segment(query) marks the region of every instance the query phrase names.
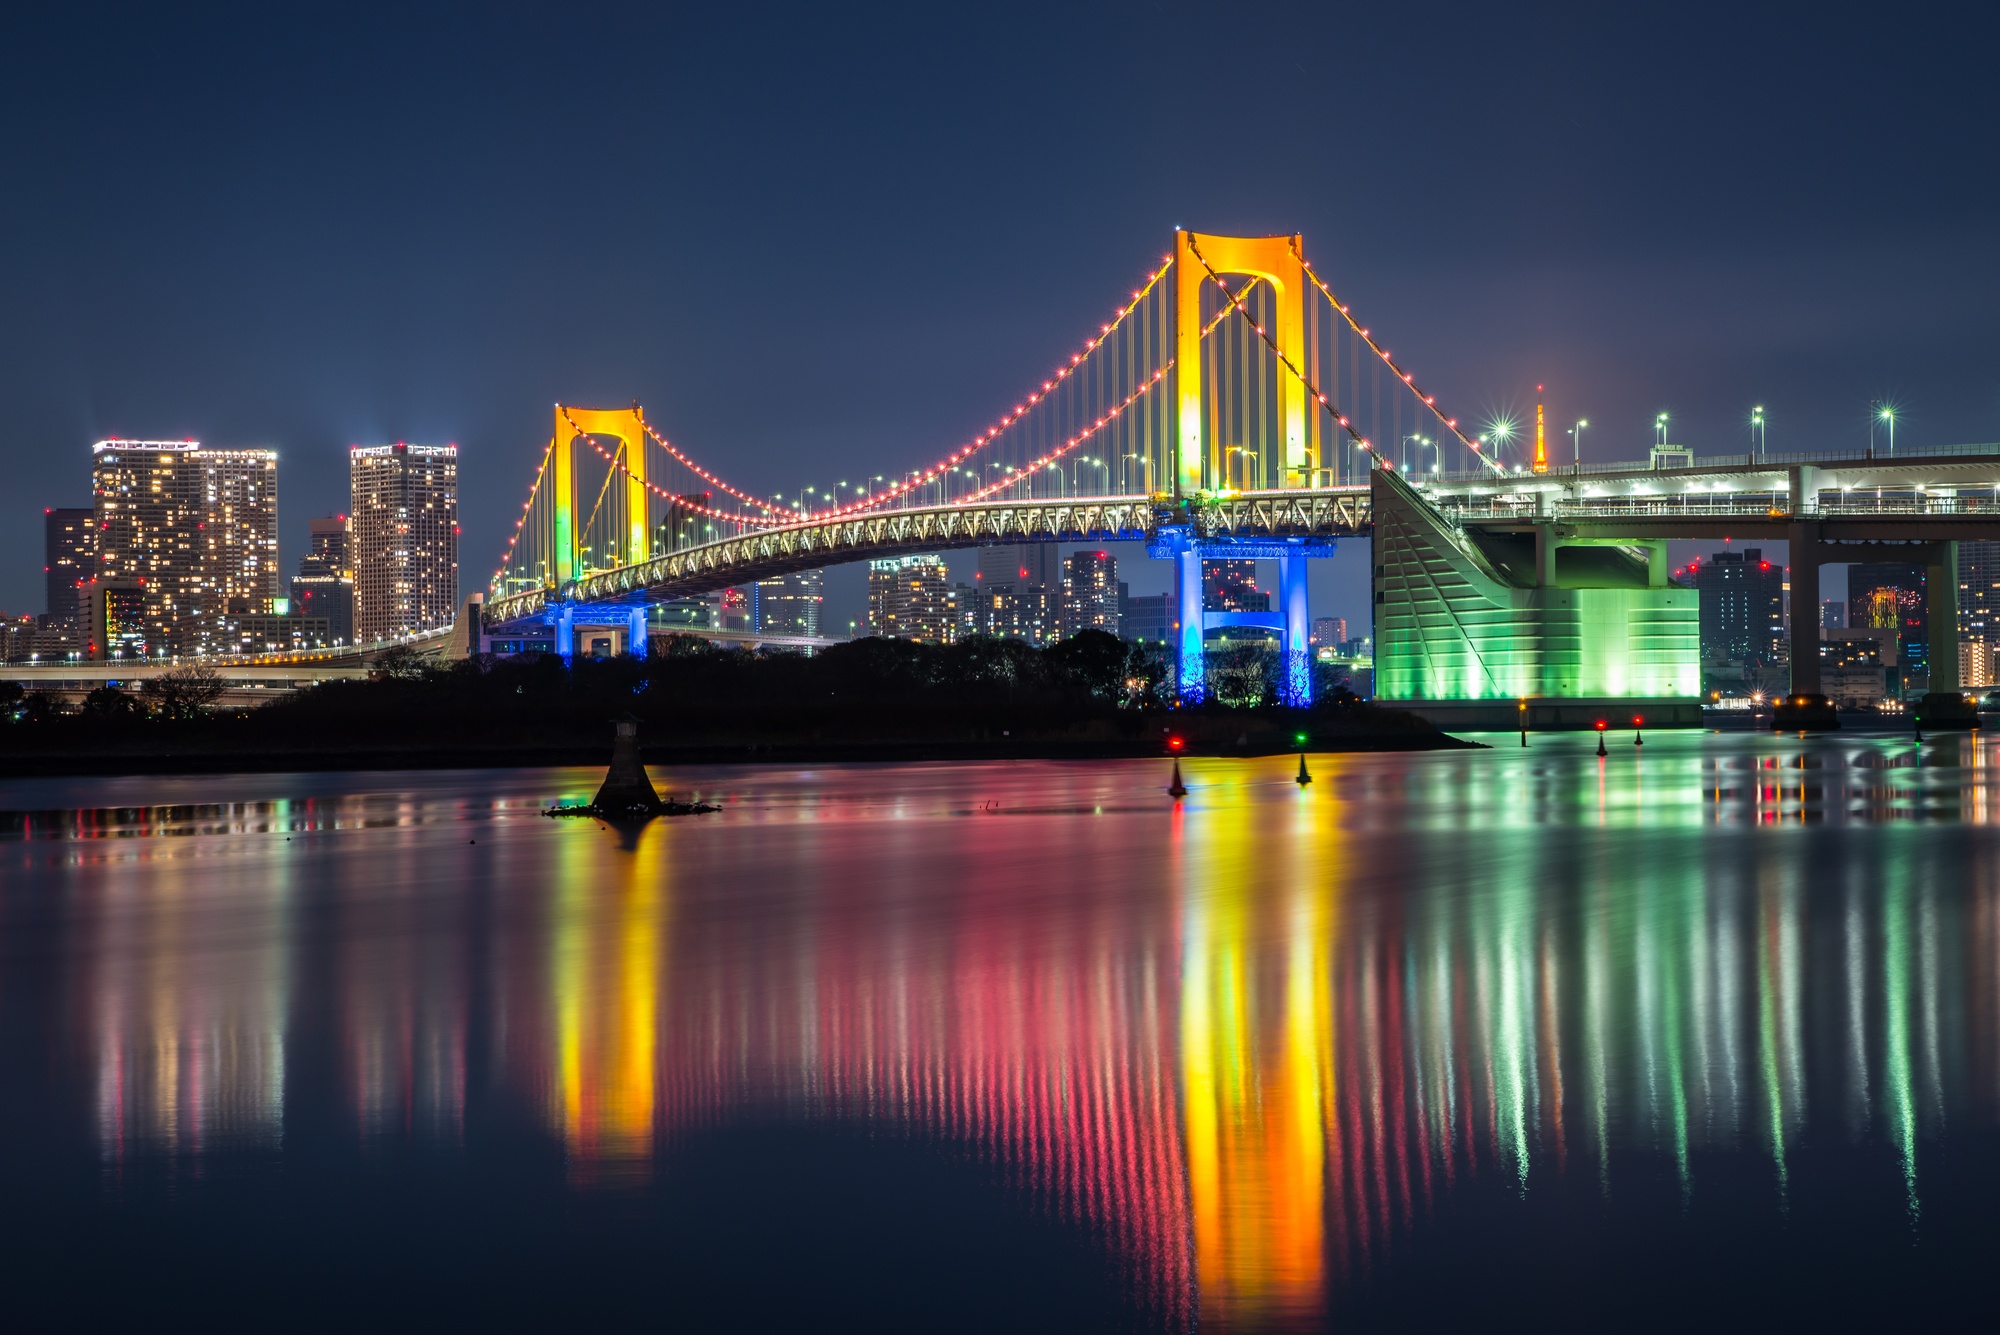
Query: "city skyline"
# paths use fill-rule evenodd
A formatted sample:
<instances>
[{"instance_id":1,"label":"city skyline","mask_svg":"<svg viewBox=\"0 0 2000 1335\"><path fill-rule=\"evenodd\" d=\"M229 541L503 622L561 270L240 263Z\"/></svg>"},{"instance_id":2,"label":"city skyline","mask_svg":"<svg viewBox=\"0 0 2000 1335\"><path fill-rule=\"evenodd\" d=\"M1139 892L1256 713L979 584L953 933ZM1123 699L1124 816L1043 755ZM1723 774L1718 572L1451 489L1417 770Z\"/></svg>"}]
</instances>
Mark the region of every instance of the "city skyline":
<instances>
[{"instance_id":1,"label":"city skyline","mask_svg":"<svg viewBox=\"0 0 2000 1335\"><path fill-rule=\"evenodd\" d=\"M1866 444L1877 403L1899 403L1898 446L2000 437L1996 336L1984 312L1998 263L1982 239L1995 184L1956 168L1993 147L1969 48L1937 50L1914 30L1871 34L1756 15L1595 16L1586 24L1471 13L1429 35L1440 69L1513 69L1519 97L1456 78L1416 96L1393 58L1407 39L1396 16L1368 12L1305 24L1345 52L1337 77L1285 91L1277 118L1223 100L1182 130L1141 134L1111 162L1077 144L1051 87L1094 87L1139 106L1170 57L1177 25L1068 14L1056 48L1027 39L1037 20L953 14L932 28L818 18L739 42L729 16L689 25L638 17L408 16L389 43L364 19L328 30L284 17L135 17L100 30L48 13L16 34L24 76L2 96L20 132L0 147L24 190L0 214L14 260L1 376L18 408L6 450L14 510L0 532L0 608L34 605L32 515L83 499L72 442L150 434L276 445L298 498L279 534L287 570L305 545L304 514L340 489L340 450L356 440L453 439L482 464L464 496L466 568L489 569L542 445L549 402L657 403L660 428L761 496L854 481L855 464L920 466L978 432L1106 316L1168 247L1175 224L1243 234L1302 231L1309 252L1463 421L1532 417L1535 385L1546 384L1552 455L1581 419L1585 459L1642 455L1659 412L1699 452L1751 448L1752 408L1762 407L1773 452ZM630 207L548 225L546 181L615 176L631 182ZM145 103L146 73L164 66L255 100L262 128L225 134L234 111L202 96ZM557 98L537 72L549 43L620 53L586 98ZM384 78L410 93L329 115L307 88L373 86ZM1898 164L1878 206L1827 208L1885 161ZM775 319L803 356L774 376L758 354ZM829 606L856 608L865 573L845 569L829 581ZM765 89L752 115L724 114L745 87ZM1025 177L1045 186L994 200L993 183ZM846 274L900 271L897 284L851 286ZM1647 62L1600 61L1592 52L1638 47ZM1002 256L1007 282L966 281ZM1359 620L1365 598L1314 609ZM263 134L311 152L264 154Z\"/></svg>"}]
</instances>

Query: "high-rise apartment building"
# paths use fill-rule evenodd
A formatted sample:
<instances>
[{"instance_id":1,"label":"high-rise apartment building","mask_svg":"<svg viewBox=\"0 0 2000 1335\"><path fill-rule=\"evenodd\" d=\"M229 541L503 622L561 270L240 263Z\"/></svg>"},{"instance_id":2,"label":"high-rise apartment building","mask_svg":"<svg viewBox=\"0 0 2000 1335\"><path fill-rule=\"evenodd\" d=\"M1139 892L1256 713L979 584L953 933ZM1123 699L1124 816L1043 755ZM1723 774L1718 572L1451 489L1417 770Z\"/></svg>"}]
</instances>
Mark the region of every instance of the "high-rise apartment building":
<instances>
[{"instance_id":1,"label":"high-rise apartment building","mask_svg":"<svg viewBox=\"0 0 2000 1335\"><path fill-rule=\"evenodd\" d=\"M273 615L280 587L276 468L276 452L265 450L204 450L189 458L199 470L203 510L199 539L207 578L206 599L209 606L219 608L219 616L205 616L200 632L201 652L233 651L240 638L233 618Z\"/></svg>"},{"instance_id":2,"label":"high-rise apartment building","mask_svg":"<svg viewBox=\"0 0 2000 1335\"><path fill-rule=\"evenodd\" d=\"M45 510L45 574L48 618L53 622L68 626L80 626L85 596L84 588L94 577L97 544L95 510L83 508L59 508Z\"/></svg>"},{"instance_id":3,"label":"high-rise apartment building","mask_svg":"<svg viewBox=\"0 0 2000 1335\"><path fill-rule=\"evenodd\" d=\"M277 456L273 450L204 450L198 443L106 440L93 446L97 551L95 578L119 589L143 589L143 607L136 625L127 624L127 640L146 644L148 653L194 654L229 649L234 639L230 616L271 614L277 591Z\"/></svg>"},{"instance_id":4,"label":"high-rise apartment building","mask_svg":"<svg viewBox=\"0 0 2000 1335\"><path fill-rule=\"evenodd\" d=\"M1969 541L1958 543L1958 635L1961 646L1973 643L1981 647L1973 653L1974 660L1983 665L1990 664L1995 651L2000 649L2000 542ZM1991 685L1990 668L1982 680L1975 682L1961 674L1961 685Z\"/></svg>"},{"instance_id":5,"label":"high-rise apartment building","mask_svg":"<svg viewBox=\"0 0 2000 1335\"><path fill-rule=\"evenodd\" d=\"M979 604L973 619L983 633L1002 638L1020 639L1038 647L1054 642L1060 635L1060 595L1055 591L1039 585L1023 587L1002 585L992 589L981 588L976 595Z\"/></svg>"},{"instance_id":6,"label":"high-rise apartment building","mask_svg":"<svg viewBox=\"0 0 2000 1335\"><path fill-rule=\"evenodd\" d=\"M290 583L290 615L326 620L326 637L338 645L354 642L354 581L349 551L348 516L339 515L309 519L309 550L299 560L299 570Z\"/></svg>"},{"instance_id":7,"label":"high-rise apartment building","mask_svg":"<svg viewBox=\"0 0 2000 1335\"><path fill-rule=\"evenodd\" d=\"M956 593L950 582L944 557L927 554L869 561L869 627L871 634L939 644L955 641L960 620Z\"/></svg>"},{"instance_id":8,"label":"high-rise apartment building","mask_svg":"<svg viewBox=\"0 0 2000 1335\"><path fill-rule=\"evenodd\" d=\"M93 446L93 476L98 542L96 580L145 588L139 635L151 654L192 652L202 584L200 566L201 486L190 457L200 451L199 443L107 440Z\"/></svg>"},{"instance_id":9,"label":"high-rise apartment building","mask_svg":"<svg viewBox=\"0 0 2000 1335\"><path fill-rule=\"evenodd\" d=\"M351 495L348 540L354 580L354 637L357 644L392 638L451 624L456 618L458 573L457 446L397 445L357 447L350 449Z\"/></svg>"},{"instance_id":10,"label":"high-rise apartment building","mask_svg":"<svg viewBox=\"0 0 2000 1335\"><path fill-rule=\"evenodd\" d=\"M1345 618L1335 617L1313 618L1309 640L1314 649L1335 650L1347 640L1347 624Z\"/></svg>"},{"instance_id":11,"label":"high-rise apartment building","mask_svg":"<svg viewBox=\"0 0 2000 1335\"><path fill-rule=\"evenodd\" d=\"M1116 559L1105 551L1074 551L1063 563L1060 621L1062 635L1071 636L1085 629L1099 629L1116 637L1122 634L1118 580L1116 576Z\"/></svg>"},{"instance_id":12,"label":"high-rise apartment building","mask_svg":"<svg viewBox=\"0 0 2000 1335\"><path fill-rule=\"evenodd\" d=\"M820 633L820 613L824 598L824 571L813 569L758 582L753 588L753 618L757 632L763 634L817 637Z\"/></svg>"},{"instance_id":13,"label":"high-rise apartment building","mask_svg":"<svg viewBox=\"0 0 2000 1335\"><path fill-rule=\"evenodd\" d=\"M1784 622L1784 570L1762 558L1761 548L1715 552L1707 562L1695 562L1694 583L1699 595L1700 657L1710 661L1775 663L1783 660L1785 645Z\"/></svg>"}]
</instances>

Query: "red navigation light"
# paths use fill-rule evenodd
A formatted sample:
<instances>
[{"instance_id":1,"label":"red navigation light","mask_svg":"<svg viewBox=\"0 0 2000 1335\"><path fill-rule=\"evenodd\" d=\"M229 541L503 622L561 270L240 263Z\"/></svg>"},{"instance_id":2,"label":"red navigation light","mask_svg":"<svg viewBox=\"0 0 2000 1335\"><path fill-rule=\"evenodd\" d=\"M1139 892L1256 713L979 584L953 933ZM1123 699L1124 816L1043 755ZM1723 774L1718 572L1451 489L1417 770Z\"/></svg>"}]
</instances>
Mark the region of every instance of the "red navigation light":
<instances>
[{"instance_id":1,"label":"red navigation light","mask_svg":"<svg viewBox=\"0 0 2000 1335\"><path fill-rule=\"evenodd\" d=\"M1599 720L1595 726L1600 730L1606 729L1606 721Z\"/></svg>"},{"instance_id":2,"label":"red navigation light","mask_svg":"<svg viewBox=\"0 0 2000 1335\"><path fill-rule=\"evenodd\" d=\"M1767 561L1760 563L1760 568L1766 570L1770 569L1770 563Z\"/></svg>"},{"instance_id":3,"label":"red navigation light","mask_svg":"<svg viewBox=\"0 0 2000 1335\"><path fill-rule=\"evenodd\" d=\"M1170 749L1178 749L1182 747L1183 743L1182 738L1174 737L1169 740L1169 745Z\"/></svg>"},{"instance_id":4,"label":"red navigation light","mask_svg":"<svg viewBox=\"0 0 2000 1335\"><path fill-rule=\"evenodd\" d=\"M1634 717L1634 723L1636 727L1642 724L1642 718L1638 717Z\"/></svg>"}]
</instances>

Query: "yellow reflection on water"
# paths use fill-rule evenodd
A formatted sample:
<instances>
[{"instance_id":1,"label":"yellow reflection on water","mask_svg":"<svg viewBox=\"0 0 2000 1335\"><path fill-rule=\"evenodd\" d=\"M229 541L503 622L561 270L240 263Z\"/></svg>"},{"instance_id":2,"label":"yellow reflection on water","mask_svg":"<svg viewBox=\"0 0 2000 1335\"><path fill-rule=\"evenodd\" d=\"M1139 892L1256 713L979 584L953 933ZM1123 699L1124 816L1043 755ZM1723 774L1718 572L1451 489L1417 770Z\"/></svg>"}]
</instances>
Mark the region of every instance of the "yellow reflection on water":
<instances>
[{"instance_id":1,"label":"yellow reflection on water","mask_svg":"<svg viewBox=\"0 0 2000 1335\"><path fill-rule=\"evenodd\" d=\"M653 821L638 831L632 855L606 861L591 829L567 829L557 868L553 929L550 938L555 1086L549 1100L575 1182L586 1184L604 1176L631 1177L653 1157L658 1080L658 1029L670 879L667 851L673 834L666 822Z\"/></svg>"},{"instance_id":2,"label":"yellow reflection on water","mask_svg":"<svg viewBox=\"0 0 2000 1335\"><path fill-rule=\"evenodd\" d=\"M1326 1101L1333 1095L1329 953L1335 943L1331 881L1319 861L1338 847L1332 807L1301 794L1292 812L1276 816L1284 837L1273 840L1272 815L1226 800L1191 804L1176 828L1176 852L1180 856L1183 918L1181 1033L1186 1153L1202 1320L1252 1324L1265 1315L1310 1313L1325 1302Z\"/></svg>"}]
</instances>

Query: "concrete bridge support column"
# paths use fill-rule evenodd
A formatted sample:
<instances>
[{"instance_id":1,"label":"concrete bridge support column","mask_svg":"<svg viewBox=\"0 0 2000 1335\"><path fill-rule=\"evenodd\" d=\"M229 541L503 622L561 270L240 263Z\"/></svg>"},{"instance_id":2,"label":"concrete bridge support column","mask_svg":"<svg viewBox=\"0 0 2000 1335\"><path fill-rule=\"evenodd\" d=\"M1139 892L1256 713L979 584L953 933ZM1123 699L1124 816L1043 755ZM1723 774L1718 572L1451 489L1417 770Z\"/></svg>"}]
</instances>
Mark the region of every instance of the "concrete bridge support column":
<instances>
[{"instance_id":1,"label":"concrete bridge support column","mask_svg":"<svg viewBox=\"0 0 2000 1335\"><path fill-rule=\"evenodd\" d=\"M634 659L644 659L648 656L649 644L647 621L647 608L642 606L632 610L628 616L627 651Z\"/></svg>"},{"instance_id":2,"label":"concrete bridge support column","mask_svg":"<svg viewBox=\"0 0 2000 1335\"><path fill-rule=\"evenodd\" d=\"M1818 542L1818 524L1797 521L1788 527L1792 621L1790 656L1790 692L1773 707L1773 729L1838 729L1840 725L1835 708L1822 691L1818 628L1820 613L1820 566L1830 553Z\"/></svg>"},{"instance_id":3,"label":"concrete bridge support column","mask_svg":"<svg viewBox=\"0 0 2000 1335\"><path fill-rule=\"evenodd\" d=\"M1790 558L1790 591L1792 614L1790 656L1790 692L1793 696L1822 694L1819 651L1820 587L1820 566L1823 553L1803 525L1793 525L1788 535Z\"/></svg>"},{"instance_id":4,"label":"concrete bridge support column","mask_svg":"<svg viewBox=\"0 0 2000 1335\"><path fill-rule=\"evenodd\" d=\"M1177 598L1177 612L1180 621L1179 652L1177 666L1179 698L1186 704L1199 704L1205 699L1205 666L1202 561L1200 552L1190 544L1188 548L1175 553Z\"/></svg>"},{"instance_id":5,"label":"concrete bridge support column","mask_svg":"<svg viewBox=\"0 0 2000 1335\"><path fill-rule=\"evenodd\" d=\"M1279 558L1280 594L1285 619L1283 701L1287 705L1298 709L1311 705L1309 588L1308 562L1305 556Z\"/></svg>"},{"instance_id":6,"label":"concrete bridge support column","mask_svg":"<svg viewBox=\"0 0 2000 1335\"><path fill-rule=\"evenodd\" d=\"M1929 648L1929 693L1961 695L1958 655L1958 542L1944 541L1933 545L1926 566L1927 629Z\"/></svg>"},{"instance_id":7,"label":"concrete bridge support column","mask_svg":"<svg viewBox=\"0 0 2000 1335\"><path fill-rule=\"evenodd\" d=\"M568 604L563 604L555 610L555 649L566 669L572 665L575 651L574 608Z\"/></svg>"},{"instance_id":8,"label":"concrete bridge support column","mask_svg":"<svg viewBox=\"0 0 2000 1335\"><path fill-rule=\"evenodd\" d=\"M1928 690L1917 710L1920 727L1934 729L1971 729L1979 726L1976 702L1966 700L1959 671L1957 626L1958 608L1958 542L1944 541L1932 545L1926 565L1927 628L1930 660Z\"/></svg>"}]
</instances>

